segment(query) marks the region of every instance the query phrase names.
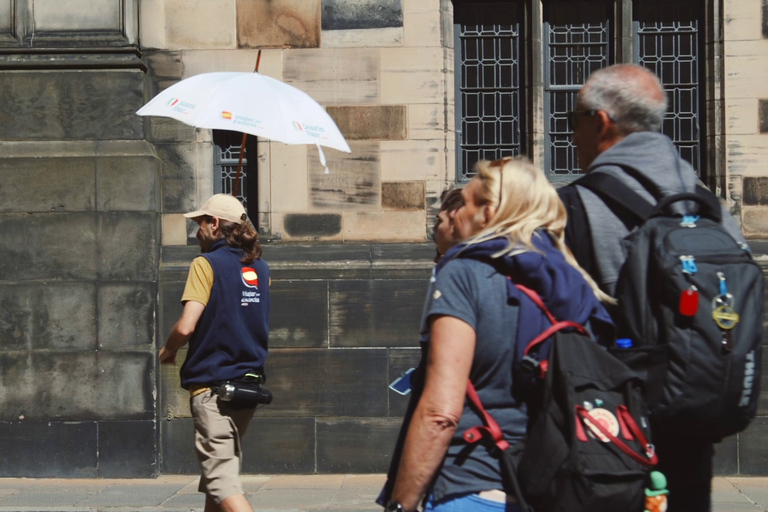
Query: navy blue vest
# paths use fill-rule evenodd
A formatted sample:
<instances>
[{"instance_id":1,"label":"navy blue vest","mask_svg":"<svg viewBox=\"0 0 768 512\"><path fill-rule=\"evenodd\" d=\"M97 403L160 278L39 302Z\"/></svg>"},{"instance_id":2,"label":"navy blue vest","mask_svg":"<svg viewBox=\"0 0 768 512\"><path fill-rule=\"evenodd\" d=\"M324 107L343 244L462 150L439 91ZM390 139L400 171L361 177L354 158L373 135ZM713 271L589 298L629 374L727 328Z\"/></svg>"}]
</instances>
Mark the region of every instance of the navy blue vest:
<instances>
[{"instance_id":1,"label":"navy blue vest","mask_svg":"<svg viewBox=\"0 0 768 512\"><path fill-rule=\"evenodd\" d=\"M249 264L240 263L240 259L244 254L242 250L229 246L221 239L214 242L207 253L203 255L211 264L214 276L210 299L189 341L188 353L180 372L182 388L188 389L191 384L210 384L241 377L247 372L264 366L268 348L269 290L269 267L263 260L257 259Z\"/></svg>"}]
</instances>

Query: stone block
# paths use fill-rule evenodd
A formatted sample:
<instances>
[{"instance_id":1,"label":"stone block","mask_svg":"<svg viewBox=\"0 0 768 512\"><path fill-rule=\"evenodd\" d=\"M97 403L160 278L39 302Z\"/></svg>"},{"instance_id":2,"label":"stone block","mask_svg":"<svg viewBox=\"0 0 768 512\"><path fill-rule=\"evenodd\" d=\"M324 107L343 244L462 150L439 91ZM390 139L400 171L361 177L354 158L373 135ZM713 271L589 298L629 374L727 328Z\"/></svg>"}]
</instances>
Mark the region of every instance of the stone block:
<instances>
[{"instance_id":1,"label":"stone block","mask_svg":"<svg viewBox=\"0 0 768 512\"><path fill-rule=\"evenodd\" d=\"M757 40L761 38L760 7L760 2L756 1L748 2L731 1L724 3L724 36L728 41L749 40Z\"/></svg>"},{"instance_id":2,"label":"stone block","mask_svg":"<svg viewBox=\"0 0 768 512\"><path fill-rule=\"evenodd\" d=\"M274 397L273 403L263 409L264 416L275 417L343 416L360 417L385 415L387 386L386 377L386 349L360 350L341 349L337 350L319 349L275 349L270 351L266 367L268 386Z\"/></svg>"},{"instance_id":3,"label":"stone block","mask_svg":"<svg viewBox=\"0 0 768 512\"><path fill-rule=\"evenodd\" d=\"M242 441L243 451L243 473L257 474L298 473L309 474L315 472L315 420L311 418L265 418L262 414L266 409L258 409Z\"/></svg>"},{"instance_id":4,"label":"stone block","mask_svg":"<svg viewBox=\"0 0 768 512\"><path fill-rule=\"evenodd\" d=\"M158 366L159 378L160 379L159 390L160 399L158 403L158 416L162 418L187 418L191 417L191 413L189 401L189 392L181 387L180 370L181 366L187 355L187 348L181 348L177 355L176 364L163 364Z\"/></svg>"},{"instance_id":5,"label":"stone block","mask_svg":"<svg viewBox=\"0 0 768 512\"><path fill-rule=\"evenodd\" d=\"M140 38L142 48L147 49L158 49L167 47L166 29L165 2L145 2L139 10L139 16Z\"/></svg>"},{"instance_id":6,"label":"stone block","mask_svg":"<svg viewBox=\"0 0 768 512\"><path fill-rule=\"evenodd\" d=\"M421 140L440 139L446 137L446 114L444 105L428 104L408 105L408 131L410 140Z\"/></svg>"},{"instance_id":7,"label":"stone block","mask_svg":"<svg viewBox=\"0 0 768 512\"><path fill-rule=\"evenodd\" d=\"M156 82L158 79L173 80L177 81L183 79L186 66L185 61L186 58L181 51L148 51L145 55L146 62L148 67L148 73ZM155 15L164 15L164 12L155 12ZM158 91L154 91L156 95Z\"/></svg>"},{"instance_id":8,"label":"stone block","mask_svg":"<svg viewBox=\"0 0 768 512\"><path fill-rule=\"evenodd\" d=\"M0 179L3 185L0 189L0 212L27 212L93 211L95 207L96 199L95 172L95 160L88 158L7 158L0 161Z\"/></svg>"},{"instance_id":9,"label":"stone block","mask_svg":"<svg viewBox=\"0 0 768 512\"><path fill-rule=\"evenodd\" d=\"M756 205L768 205L768 177L744 177L743 182L743 204L751 206Z\"/></svg>"},{"instance_id":10,"label":"stone block","mask_svg":"<svg viewBox=\"0 0 768 512\"><path fill-rule=\"evenodd\" d=\"M13 422L0 422L0 477L57 478L93 478L98 476L97 445L97 423L91 422L11 421Z\"/></svg>"},{"instance_id":11,"label":"stone block","mask_svg":"<svg viewBox=\"0 0 768 512\"><path fill-rule=\"evenodd\" d=\"M283 54L283 80L305 92L322 105L377 104L379 97L379 50L374 48L350 48L348 49L331 49L322 51L312 50L286 50Z\"/></svg>"},{"instance_id":12,"label":"stone block","mask_svg":"<svg viewBox=\"0 0 768 512\"><path fill-rule=\"evenodd\" d=\"M270 348L318 348L327 346L328 328L328 285L326 281L291 281L273 280L270 290L271 299L270 322Z\"/></svg>"},{"instance_id":13,"label":"stone block","mask_svg":"<svg viewBox=\"0 0 768 512\"><path fill-rule=\"evenodd\" d=\"M160 438L163 440L160 444L160 474L199 474L200 470L194 447L194 426L192 418L159 419Z\"/></svg>"},{"instance_id":14,"label":"stone block","mask_svg":"<svg viewBox=\"0 0 768 512\"><path fill-rule=\"evenodd\" d=\"M768 133L768 99L759 99L758 102L759 106L758 111L758 115L759 133Z\"/></svg>"},{"instance_id":15,"label":"stone block","mask_svg":"<svg viewBox=\"0 0 768 512\"><path fill-rule=\"evenodd\" d=\"M759 475L764 475L766 466L768 468L768 444L765 439L768 439L768 418L762 417L757 417L752 422L748 428L738 436L739 444L739 451L738 455L739 463L739 473L746 476Z\"/></svg>"},{"instance_id":16,"label":"stone block","mask_svg":"<svg viewBox=\"0 0 768 512\"><path fill-rule=\"evenodd\" d=\"M123 2L112 0L90 0L88 1L69 1L66 9L62 9L60 5L54 4L42 4L34 8L34 20L35 30L42 33L51 32L77 32L100 31L118 32L122 30L122 10Z\"/></svg>"},{"instance_id":17,"label":"stone block","mask_svg":"<svg viewBox=\"0 0 768 512\"><path fill-rule=\"evenodd\" d=\"M403 11L402 0L322 0L322 30L372 29L398 27L403 27Z\"/></svg>"},{"instance_id":18,"label":"stone block","mask_svg":"<svg viewBox=\"0 0 768 512\"><path fill-rule=\"evenodd\" d=\"M404 45L407 47L441 47L442 41L441 13L437 6L423 7L417 7L410 8L406 8L404 15L404 28L405 36Z\"/></svg>"},{"instance_id":19,"label":"stone block","mask_svg":"<svg viewBox=\"0 0 768 512\"><path fill-rule=\"evenodd\" d=\"M344 241L361 240L393 241L404 242L423 242L427 240L426 229L426 219L424 211L389 211L385 212L343 212Z\"/></svg>"},{"instance_id":20,"label":"stone block","mask_svg":"<svg viewBox=\"0 0 768 512\"><path fill-rule=\"evenodd\" d=\"M98 436L99 478L152 478L157 476L158 468L157 460L156 425L152 419L143 421L103 421L98 424Z\"/></svg>"},{"instance_id":21,"label":"stone block","mask_svg":"<svg viewBox=\"0 0 768 512\"><path fill-rule=\"evenodd\" d=\"M341 215L337 214L286 214L283 221L285 232L290 238L303 238L315 240L324 239L338 236L341 232Z\"/></svg>"},{"instance_id":22,"label":"stone block","mask_svg":"<svg viewBox=\"0 0 768 512\"><path fill-rule=\"evenodd\" d=\"M200 168L200 177L211 186L213 180L209 178L214 160L214 145L207 143L170 143L166 144L155 144L155 148L162 164L161 170L162 202L163 213L184 213L195 210L212 194L212 190L204 192L198 181L197 172Z\"/></svg>"},{"instance_id":23,"label":"stone block","mask_svg":"<svg viewBox=\"0 0 768 512\"><path fill-rule=\"evenodd\" d=\"M236 48L235 22L236 16L236 0L167 0L165 13L166 23L166 39L167 47L171 49Z\"/></svg>"},{"instance_id":24,"label":"stone block","mask_svg":"<svg viewBox=\"0 0 768 512\"><path fill-rule=\"evenodd\" d=\"M62 351L0 352L0 421L14 421L20 418L32 420L73 420L152 419L154 415L153 374L154 352L82 352Z\"/></svg>"},{"instance_id":25,"label":"stone block","mask_svg":"<svg viewBox=\"0 0 768 512\"><path fill-rule=\"evenodd\" d=\"M733 41L726 45L726 54L724 59L725 77L726 75L724 95L728 98L753 98L768 97L768 84L763 80L766 60L765 55L768 48L768 41L760 40L758 41Z\"/></svg>"},{"instance_id":26,"label":"stone block","mask_svg":"<svg viewBox=\"0 0 768 512\"><path fill-rule=\"evenodd\" d=\"M68 71L62 70L52 74L42 71L21 71L0 74L0 87L7 97L12 97L15 101L0 103L0 140L59 140L82 139L104 140L115 139L143 139L143 120L134 114L144 103L144 74L140 71L121 70L99 71Z\"/></svg>"},{"instance_id":27,"label":"stone block","mask_svg":"<svg viewBox=\"0 0 768 512\"><path fill-rule=\"evenodd\" d=\"M324 48L343 48L366 47L377 48L384 47L399 46L403 45L404 31L403 27L394 27L390 28L364 29L336 30L323 30L321 37L322 41L321 46Z\"/></svg>"},{"instance_id":28,"label":"stone block","mask_svg":"<svg viewBox=\"0 0 768 512\"><path fill-rule=\"evenodd\" d=\"M330 282L330 347L411 347L416 345L427 282L419 280L342 280Z\"/></svg>"},{"instance_id":29,"label":"stone block","mask_svg":"<svg viewBox=\"0 0 768 512\"><path fill-rule=\"evenodd\" d=\"M125 280L151 281L155 280L157 275L157 268L159 239L159 219L157 214L140 212L132 213L120 213L105 213L99 216L97 229L99 250L98 275L100 279L127 281Z\"/></svg>"},{"instance_id":30,"label":"stone block","mask_svg":"<svg viewBox=\"0 0 768 512\"><path fill-rule=\"evenodd\" d=\"M735 475L739 473L738 456L738 436L735 435L724 439L721 442L714 445L715 451L715 455L713 461L713 473L716 475Z\"/></svg>"},{"instance_id":31,"label":"stone block","mask_svg":"<svg viewBox=\"0 0 768 512\"><path fill-rule=\"evenodd\" d=\"M389 365L388 382L392 382L406 371L417 366L421 358L421 350L417 348L412 349L389 349ZM389 409L388 416L395 418L402 418L405 414L410 400L412 396L410 393L406 395L401 395L388 388ZM414 347L418 346L418 335L412 337Z\"/></svg>"},{"instance_id":32,"label":"stone block","mask_svg":"<svg viewBox=\"0 0 768 512\"><path fill-rule=\"evenodd\" d=\"M407 138L407 108L402 105L381 105L379 106L350 106L328 107L327 111L336 123L342 133L347 140L403 140Z\"/></svg>"},{"instance_id":33,"label":"stone block","mask_svg":"<svg viewBox=\"0 0 768 512\"><path fill-rule=\"evenodd\" d=\"M317 473L385 473L388 468L402 419L376 418L344 419L325 418L317 420Z\"/></svg>"},{"instance_id":34,"label":"stone block","mask_svg":"<svg viewBox=\"0 0 768 512\"><path fill-rule=\"evenodd\" d=\"M380 88L380 102L387 104L444 104L445 86L445 79L443 75L444 59L442 48L384 48L380 50L381 65Z\"/></svg>"},{"instance_id":35,"label":"stone block","mask_svg":"<svg viewBox=\"0 0 768 512\"><path fill-rule=\"evenodd\" d=\"M204 73L230 71L253 72L258 61L259 66L257 71L261 74L282 80L282 49L275 49L250 50L242 49L237 51L223 50L189 50L184 52L184 78ZM257 60L259 51L261 51L261 59Z\"/></svg>"},{"instance_id":36,"label":"stone block","mask_svg":"<svg viewBox=\"0 0 768 512\"><path fill-rule=\"evenodd\" d=\"M756 125L759 124L759 113L755 108L755 101L752 97L748 99L738 99L728 100L724 109L726 126L726 133L733 135L737 134L742 135L754 134ZM718 107L720 103L709 103L707 110L707 118L711 119L718 115L721 111Z\"/></svg>"},{"instance_id":37,"label":"stone block","mask_svg":"<svg viewBox=\"0 0 768 512\"><path fill-rule=\"evenodd\" d=\"M318 160L316 148L305 145L287 145L273 142L270 146L270 160L269 165L272 190L271 207L271 212L307 212L308 200L308 158ZM338 152L334 150L328 150L328 154Z\"/></svg>"},{"instance_id":38,"label":"stone block","mask_svg":"<svg viewBox=\"0 0 768 512\"><path fill-rule=\"evenodd\" d=\"M7 351L42 349L58 349L91 351L96 348L96 287L93 283L73 282L35 282L20 284L0 284L0 308L3 312L3 319L0 323L0 350Z\"/></svg>"},{"instance_id":39,"label":"stone block","mask_svg":"<svg viewBox=\"0 0 768 512\"><path fill-rule=\"evenodd\" d=\"M97 210L102 211L157 211L159 204L159 172L160 162L154 157L121 157L97 158L96 162L97 180Z\"/></svg>"},{"instance_id":40,"label":"stone block","mask_svg":"<svg viewBox=\"0 0 768 512\"><path fill-rule=\"evenodd\" d=\"M404 181L402 182L382 182L382 206L384 209L397 210L424 210L426 206L425 203L425 181Z\"/></svg>"},{"instance_id":41,"label":"stone block","mask_svg":"<svg viewBox=\"0 0 768 512\"><path fill-rule=\"evenodd\" d=\"M162 246L181 245L187 245L187 219L181 214L165 214L161 216L162 224Z\"/></svg>"},{"instance_id":42,"label":"stone block","mask_svg":"<svg viewBox=\"0 0 768 512\"><path fill-rule=\"evenodd\" d=\"M327 175L314 154L308 155L308 161L310 181L310 199L312 207L319 209L330 209L336 212L340 210L369 210L378 209L380 200L379 155L378 143L351 142L350 146L353 152L349 154L333 150L325 151L329 171Z\"/></svg>"},{"instance_id":43,"label":"stone block","mask_svg":"<svg viewBox=\"0 0 768 512\"><path fill-rule=\"evenodd\" d=\"M282 47L303 48L316 48L320 46L320 0L272 0L268 2L249 0L237 0L237 34L238 46L242 48Z\"/></svg>"},{"instance_id":44,"label":"stone block","mask_svg":"<svg viewBox=\"0 0 768 512\"><path fill-rule=\"evenodd\" d=\"M763 0L761 8L762 14L761 19L762 17L762 37L768 40L768 0Z\"/></svg>"},{"instance_id":45,"label":"stone block","mask_svg":"<svg viewBox=\"0 0 768 512\"><path fill-rule=\"evenodd\" d=\"M401 181L417 179L445 179L446 165L446 145L444 140L417 141L409 140L407 141L381 141L381 177L383 181Z\"/></svg>"},{"instance_id":46,"label":"stone block","mask_svg":"<svg viewBox=\"0 0 768 512\"><path fill-rule=\"evenodd\" d=\"M0 246L0 253L4 254L0 261L0 280L21 281L40 279L95 279L98 267L96 225L96 215L92 213L58 213L56 214L10 214L0 215L0 232L4 233Z\"/></svg>"},{"instance_id":47,"label":"stone block","mask_svg":"<svg viewBox=\"0 0 768 512\"><path fill-rule=\"evenodd\" d=\"M101 283L98 288L98 342L99 348L116 350L127 349L139 349L154 350L154 341L156 310L156 286L152 283L128 282L130 283Z\"/></svg>"}]
</instances>

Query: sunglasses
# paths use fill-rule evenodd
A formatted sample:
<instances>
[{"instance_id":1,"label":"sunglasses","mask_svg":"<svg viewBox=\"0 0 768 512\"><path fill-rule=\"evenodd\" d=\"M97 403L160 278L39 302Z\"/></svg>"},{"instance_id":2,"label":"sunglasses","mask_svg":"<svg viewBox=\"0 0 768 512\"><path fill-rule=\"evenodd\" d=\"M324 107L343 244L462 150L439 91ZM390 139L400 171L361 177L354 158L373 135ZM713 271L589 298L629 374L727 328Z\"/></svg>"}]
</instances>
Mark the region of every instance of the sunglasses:
<instances>
[{"instance_id":1,"label":"sunglasses","mask_svg":"<svg viewBox=\"0 0 768 512\"><path fill-rule=\"evenodd\" d=\"M584 116L594 117L602 110L592 109L587 110L576 110L570 111L566 113L566 117L569 124L570 131L575 131L578 127L578 121L579 117ZM606 113L609 120L614 123L616 122L615 118L609 114Z\"/></svg>"}]
</instances>

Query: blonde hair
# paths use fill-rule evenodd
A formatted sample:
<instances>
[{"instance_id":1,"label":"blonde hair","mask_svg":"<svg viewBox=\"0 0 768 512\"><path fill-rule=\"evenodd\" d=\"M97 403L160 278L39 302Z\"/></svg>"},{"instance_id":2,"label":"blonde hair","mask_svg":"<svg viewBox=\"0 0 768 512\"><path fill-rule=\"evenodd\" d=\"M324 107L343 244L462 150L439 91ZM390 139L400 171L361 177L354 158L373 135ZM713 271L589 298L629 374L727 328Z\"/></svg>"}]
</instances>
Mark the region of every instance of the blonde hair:
<instances>
[{"instance_id":1,"label":"blonde hair","mask_svg":"<svg viewBox=\"0 0 768 512\"><path fill-rule=\"evenodd\" d=\"M493 161L480 160L476 165L476 179L479 183L474 201L478 205L495 209L495 214L484 228L466 243L471 245L499 237L506 237L509 241L509 247L493 255L494 258L506 255L514 255L530 251L541 252L533 245L532 238L537 230L542 229L548 233L555 247L564 255L566 262L580 272L592 289L596 297L603 302L615 304L615 300L602 291L588 273L581 268L564 242L564 234L567 221L567 212L555 189L540 169L520 158L508 157Z\"/></svg>"}]
</instances>

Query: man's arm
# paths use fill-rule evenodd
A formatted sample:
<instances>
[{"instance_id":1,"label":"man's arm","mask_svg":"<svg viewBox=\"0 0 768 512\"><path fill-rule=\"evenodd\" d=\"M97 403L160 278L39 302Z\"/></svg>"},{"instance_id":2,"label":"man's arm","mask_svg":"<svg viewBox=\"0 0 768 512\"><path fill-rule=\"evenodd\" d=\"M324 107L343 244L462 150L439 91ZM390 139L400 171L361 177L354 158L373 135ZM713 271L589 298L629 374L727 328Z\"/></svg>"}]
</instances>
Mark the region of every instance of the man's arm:
<instances>
[{"instance_id":1,"label":"man's arm","mask_svg":"<svg viewBox=\"0 0 768 512\"><path fill-rule=\"evenodd\" d=\"M161 364L175 364L177 351L186 344L189 338L194 331L197 324L206 306L196 301L190 300L185 303L181 317L174 325L169 335L165 345L160 351L159 358Z\"/></svg>"},{"instance_id":2,"label":"man's arm","mask_svg":"<svg viewBox=\"0 0 768 512\"><path fill-rule=\"evenodd\" d=\"M475 350L476 334L473 328L462 320L449 316L442 316L434 320L431 329L431 337L424 390L409 426L393 492L392 499L399 502L409 511L416 510L430 483L444 458L450 442L454 435L463 411L468 380Z\"/></svg>"}]
</instances>

